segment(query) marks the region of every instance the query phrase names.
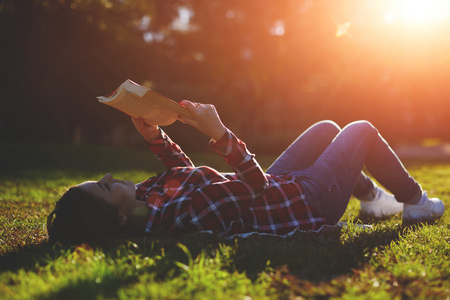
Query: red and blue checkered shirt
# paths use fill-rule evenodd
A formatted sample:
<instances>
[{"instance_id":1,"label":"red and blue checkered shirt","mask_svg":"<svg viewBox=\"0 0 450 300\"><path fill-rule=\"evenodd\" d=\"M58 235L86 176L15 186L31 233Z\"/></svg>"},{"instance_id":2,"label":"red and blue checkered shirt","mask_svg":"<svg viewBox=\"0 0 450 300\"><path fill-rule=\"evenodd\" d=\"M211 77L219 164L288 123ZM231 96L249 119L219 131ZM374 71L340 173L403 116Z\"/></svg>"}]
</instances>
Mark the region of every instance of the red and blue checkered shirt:
<instances>
[{"instance_id":1,"label":"red and blue checkered shirt","mask_svg":"<svg viewBox=\"0 0 450 300\"><path fill-rule=\"evenodd\" d=\"M150 210L149 220L145 232L158 233L169 233L173 234L208 230L224 235L251 232L286 234L296 229L313 230L320 228L326 221L319 212L307 203L300 182L293 177L268 175L264 173L252 154L247 149L245 144L229 130L219 141L210 141L210 146L226 160L227 164L233 168L234 174L221 173L209 167L195 167L191 161L173 141L161 130L161 136L146 146L168 167L166 171L136 185L137 199L146 201Z\"/></svg>"}]
</instances>

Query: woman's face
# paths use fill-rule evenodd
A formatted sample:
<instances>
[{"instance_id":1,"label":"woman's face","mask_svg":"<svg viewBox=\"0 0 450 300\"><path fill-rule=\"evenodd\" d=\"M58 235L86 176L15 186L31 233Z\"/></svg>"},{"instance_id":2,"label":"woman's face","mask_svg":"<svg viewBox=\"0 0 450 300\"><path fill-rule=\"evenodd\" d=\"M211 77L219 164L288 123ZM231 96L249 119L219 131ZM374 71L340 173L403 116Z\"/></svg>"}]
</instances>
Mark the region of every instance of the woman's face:
<instances>
[{"instance_id":1,"label":"woman's face","mask_svg":"<svg viewBox=\"0 0 450 300\"><path fill-rule=\"evenodd\" d=\"M133 182L114 179L111 174L107 173L104 177L97 181L87 181L82 183L78 185L78 187L102 199L110 205L118 210L119 215L130 215L135 204L136 196L135 186Z\"/></svg>"}]
</instances>

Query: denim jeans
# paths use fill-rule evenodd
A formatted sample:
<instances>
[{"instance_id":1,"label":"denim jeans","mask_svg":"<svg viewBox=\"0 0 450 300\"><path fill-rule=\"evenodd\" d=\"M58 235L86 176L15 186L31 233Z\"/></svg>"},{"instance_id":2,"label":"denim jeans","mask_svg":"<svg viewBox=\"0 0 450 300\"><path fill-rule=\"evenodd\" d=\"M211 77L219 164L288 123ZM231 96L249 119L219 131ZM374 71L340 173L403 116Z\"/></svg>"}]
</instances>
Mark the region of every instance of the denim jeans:
<instances>
[{"instance_id":1,"label":"denim jeans","mask_svg":"<svg viewBox=\"0 0 450 300\"><path fill-rule=\"evenodd\" d=\"M313 125L295 140L267 170L267 174L289 174L298 178L303 186L308 204L320 210L328 224L334 224L341 218L345 211L352 194L357 198L369 194L375 186L373 182L362 170L364 166L376 180L394 195L397 201L410 204L414 204L418 202L422 193L422 188L408 173L394 152L372 124L366 121L358 121L351 123L342 129L335 123L331 121L323 121Z\"/></svg>"}]
</instances>

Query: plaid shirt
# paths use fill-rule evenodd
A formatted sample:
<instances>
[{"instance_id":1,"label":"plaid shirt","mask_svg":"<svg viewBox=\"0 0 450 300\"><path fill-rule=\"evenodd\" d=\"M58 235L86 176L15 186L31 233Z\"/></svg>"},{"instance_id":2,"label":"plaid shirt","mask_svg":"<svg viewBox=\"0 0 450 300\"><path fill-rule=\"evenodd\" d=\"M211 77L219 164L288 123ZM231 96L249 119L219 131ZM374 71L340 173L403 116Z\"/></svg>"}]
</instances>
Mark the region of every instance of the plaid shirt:
<instances>
[{"instance_id":1,"label":"plaid shirt","mask_svg":"<svg viewBox=\"0 0 450 300\"><path fill-rule=\"evenodd\" d=\"M146 201L150 210L149 220L145 232L160 233L178 233L209 230L225 235L255 231L267 233L286 234L298 228L304 230L314 230L325 224L325 220L317 210L307 204L300 183L294 177L269 175L264 173L252 154L248 152L245 144L229 131L218 141L209 143L212 148L226 159L227 164L234 168L234 174L221 173L209 167L195 167L191 161L173 141L161 130L161 136L147 145L167 167L166 171L136 185L137 199Z\"/></svg>"}]
</instances>

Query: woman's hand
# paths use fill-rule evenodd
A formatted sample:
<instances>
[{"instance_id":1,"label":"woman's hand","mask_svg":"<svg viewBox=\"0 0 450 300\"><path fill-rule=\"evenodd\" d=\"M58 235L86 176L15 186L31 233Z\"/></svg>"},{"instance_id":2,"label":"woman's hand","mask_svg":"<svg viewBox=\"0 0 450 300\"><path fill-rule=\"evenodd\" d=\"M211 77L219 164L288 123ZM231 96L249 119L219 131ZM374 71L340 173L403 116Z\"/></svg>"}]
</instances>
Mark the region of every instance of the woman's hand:
<instances>
[{"instance_id":1,"label":"woman's hand","mask_svg":"<svg viewBox=\"0 0 450 300\"><path fill-rule=\"evenodd\" d=\"M131 117L133 123L137 130L143 137L146 142L149 143L155 139L159 137L160 133L158 126L154 125L151 125L145 122L144 119Z\"/></svg>"},{"instance_id":2,"label":"woman's hand","mask_svg":"<svg viewBox=\"0 0 450 300\"><path fill-rule=\"evenodd\" d=\"M224 135L227 130L221 121L215 108L214 105L208 104L194 103L188 100L184 100L179 103L188 109L192 114L193 118L179 116L178 119L183 122L192 126L217 141Z\"/></svg>"}]
</instances>

